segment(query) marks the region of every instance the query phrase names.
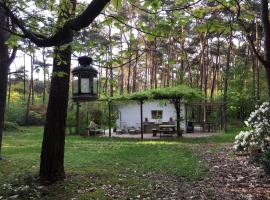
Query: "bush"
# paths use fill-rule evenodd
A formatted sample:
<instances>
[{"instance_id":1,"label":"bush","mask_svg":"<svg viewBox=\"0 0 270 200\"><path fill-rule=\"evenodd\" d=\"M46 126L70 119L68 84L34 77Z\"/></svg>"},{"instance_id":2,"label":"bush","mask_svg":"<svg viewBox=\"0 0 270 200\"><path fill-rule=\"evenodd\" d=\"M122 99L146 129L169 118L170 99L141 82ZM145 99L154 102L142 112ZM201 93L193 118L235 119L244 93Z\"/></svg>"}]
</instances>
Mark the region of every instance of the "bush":
<instances>
[{"instance_id":1,"label":"bush","mask_svg":"<svg viewBox=\"0 0 270 200\"><path fill-rule=\"evenodd\" d=\"M244 122L249 130L247 131L241 131L235 138L235 147L234 145L235 150L245 151L248 150L249 145L250 146L256 146L262 150L266 148L267 143L267 139L270 135L270 111L269 104L268 102L264 102L259 108L258 105L256 110L250 114L250 116L247 121Z\"/></svg>"},{"instance_id":2,"label":"bush","mask_svg":"<svg viewBox=\"0 0 270 200\"><path fill-rule=\"evenodd\" d=\"M266 174L269 175L270 175L270 150L268 147L267 149L263 151L261 157L260 162L261 166Z\"/></svg>"},{"instance_id":3,"label":"bush","mask_svg":"<svg viewBox=\"0 0 270 200\"><path fill-rule=\"evenodd\" d=\"M249 131L241 131L235 138L235 143L234 148L238 151L248 151L248 152L252 161L259 162L265 173L270 175L270 150L269 146L270 126L270 108L268 102L264 102L261 106L257 106L255 111L251 113L249 119L245 123Z\"/></svg>"},{"instance_id":4,"label":"bush","mask_svg":"<svg viewBox=\"0 0 270 200\"><path fill-rule=\"evenodd\" d=\"M67 127L69 134L73 134L75 131L74 132L74 128L76 125L76 119L75 112L71 109L73 108L69 108L67 115L66 127Z\"/></svg>"},{"instance_id":5,"label":"bush","mask_svg":"<svg viewBox=\"0 0 270 200\"><path fill-rule=\"evenodd\" d=\"M8 131L17 130L18 128L18 124L13 122L5 121L4 122L4 130Z\"/></svg>"},{"instance_id":6,"label":"bush","mask_svg":"<svg viewBox=\"0 0 270 200\"><path fill-rule=\"evenodd\" d=\"M30 111L29 113L28 120L28 125L43 125L45 123L45 119L44 115L41 114L34 111Z\"/></svg>"},{"instance_id":7,"label":"bush","mask_svg":"<svg viewBox=\"0 0 270 200\"><path fill-rule=\"evenodd\" d=\"M21 102L17 102L15 103L10 103L7 107L6 105L5 116L5 120L7 121L16 123L20 125L23 125L25 121L25 105Z\"/></svg>"}]
</instances>

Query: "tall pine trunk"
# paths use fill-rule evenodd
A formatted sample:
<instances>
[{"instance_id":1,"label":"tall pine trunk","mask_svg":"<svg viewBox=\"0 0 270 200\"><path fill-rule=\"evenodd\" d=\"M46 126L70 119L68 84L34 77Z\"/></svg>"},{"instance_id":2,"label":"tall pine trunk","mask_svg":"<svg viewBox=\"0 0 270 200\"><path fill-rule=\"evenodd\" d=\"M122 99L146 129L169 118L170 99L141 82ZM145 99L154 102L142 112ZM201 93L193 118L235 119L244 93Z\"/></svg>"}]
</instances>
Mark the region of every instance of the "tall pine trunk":
<instances>
[{"instance_id":1,"label":"tall pine trunk","mask_svg":"<svg viewBox=\"0 0 270 200\"><path fill-rule=\"evenodd\" d=\"M232 33L232 29L231 29L228 41L229 44L228 49L226 61L226 65L224 79L224 95L223 99L224 105L223 117L224 123L224 130L227 131L227 107L228 91L228 83L230 67L231 57L232 41L232 37L233 37Z\"/></svg>"},{"instance_id":2,"label":"tall pine trunk","mask_svg":"<svg viewBox=\"0 0 270 200\"><path fill-rule=\"evenodd\" d=\"M270 102L270 30L269 13L268 4L268 0L261 0L261 12L262 24L264 36L264 63L263 63L265 70L266 78L268 89L268 98Z\"/></svg>"}]
</instances>

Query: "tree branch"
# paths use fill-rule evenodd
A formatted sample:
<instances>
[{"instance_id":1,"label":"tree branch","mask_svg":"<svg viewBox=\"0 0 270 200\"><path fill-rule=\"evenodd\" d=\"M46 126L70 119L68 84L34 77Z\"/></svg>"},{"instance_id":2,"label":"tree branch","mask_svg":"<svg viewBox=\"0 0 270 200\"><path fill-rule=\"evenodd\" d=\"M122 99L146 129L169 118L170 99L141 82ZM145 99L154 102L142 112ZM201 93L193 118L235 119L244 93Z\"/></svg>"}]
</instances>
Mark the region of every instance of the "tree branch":
<instances>
[{"instance_id":1,"label":"tree branch","mask_svg":"<svg viewBox=\"0 0 270 200\"><path fill-rule=\"evenodd\" d=\"M130 4L134 7L140 10L149 14L155 15L160 13L163 12L167 12L178 11L187 9L197 4L203 0L199 0L193 3L190 3L186 5L179 7L177 7L169 9L163 9L163 8L160 10L156 12L151 12L151 11L140 7L134 4Z\"/></svg>"},{"instance_id":2,"label":"tree branch","mask_svg":"<svg viewBox=\"0 0 270 200\"><path fill-rule=\"evenodd\" d=\"M258 59L263 65L267 64L267 61L263 58L262 54L261 56L255 46L253 39L249 34L250 31L248 29L245 25L245 21L243 21L240 17L241 11L241 7L239 2L237 1L239 0L235 0L235 1L237 8L236 15L236 19L238 22L238 23L243 29L247 34L246 37L255 55ZM235 15L235 12L229 7L220 1L218 0L215 1L217 2L221 5L228 11L234 15Z\"/></svg>"},{"instance_id":3,"label":"tree branch","mask_svg":"<svg viewBox=\"0 0 270 200\"><path fill-rule=\"evenodd\" d=\"M70 20L65 23L63 27L58 30L55 34L49 37L41 37L39 34L38 36L31 31L26 28L24 23L14 15L14 14L4 3L0 2L0 7L1 7L5 10L7 15L11 18L12 22L22 31L26 38L30 39L35 44L40 47L46 47L59 46L72 42L70 39L70 35L72 35L74 31L78 31L90 25L93 21L100 13L103 9L110 1L111 0L93 0L88 6L85 10L85 11L75 18Z\"/></svg>"},{"instance_id":4,"label":"tree branch","mask_svg":"<svg viewBox=\"0 0 270 200\"><path fill-rule=\"evenodd\" d=\"M150 32L145 31L141 29L128 24L124 22L120 19L117 17L113 15L108 15L104 13L100 13L106 16L114 19L120 23L127 27L138 31L139 32L144 33L148 35L150 35L154 37L167 38L167 37L161 35L157 35Z\"/></svg>"},{"instance_id":5,"label":"tree branch","mask_svg":"<svg viewBox=\"0 0 270 200\"><path fill-rule=\"evenodd\" d=\"M8 61L8 65L10 65L14 60L15 59L18 48L19 47L14 47L12 50L12 52L9 57Z\"/></svg>"}]
</instances>

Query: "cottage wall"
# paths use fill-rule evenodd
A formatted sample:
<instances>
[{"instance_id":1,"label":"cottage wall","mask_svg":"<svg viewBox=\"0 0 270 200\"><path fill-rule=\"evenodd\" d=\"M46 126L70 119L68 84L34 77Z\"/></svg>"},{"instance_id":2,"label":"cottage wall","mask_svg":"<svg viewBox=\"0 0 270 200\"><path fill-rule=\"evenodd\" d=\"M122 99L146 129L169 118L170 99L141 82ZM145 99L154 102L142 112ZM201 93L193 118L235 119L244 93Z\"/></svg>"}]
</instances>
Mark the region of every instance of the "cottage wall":
<instances>
[{"instance_id":1,"label":"cottage wall","mask_svg":"<svg viewBox=\"0 0 270 200\"><path fill-rule=\"evenodd\" d=\"M117 122L117 126L122 129L126 127L140 127L140 104L137 102L129 101L131 102L126 102L118 106L119 116ZM176 121L176 113L174 105L170 103L162 104L159 103L161 102L145 102L143 105L143 120L145 123L145 118L147 118L149 123L150 122L158 122L158 120L156 119L152 119L152 116L151 111L154 110L162 110L163 112L162 118L161 122L169 122L171 117L173 121ZM182 117L181 125L181 129L186 130L185 117L185 107L183 103L181 106L181 119Z\"/></svg>"}]
</instances>

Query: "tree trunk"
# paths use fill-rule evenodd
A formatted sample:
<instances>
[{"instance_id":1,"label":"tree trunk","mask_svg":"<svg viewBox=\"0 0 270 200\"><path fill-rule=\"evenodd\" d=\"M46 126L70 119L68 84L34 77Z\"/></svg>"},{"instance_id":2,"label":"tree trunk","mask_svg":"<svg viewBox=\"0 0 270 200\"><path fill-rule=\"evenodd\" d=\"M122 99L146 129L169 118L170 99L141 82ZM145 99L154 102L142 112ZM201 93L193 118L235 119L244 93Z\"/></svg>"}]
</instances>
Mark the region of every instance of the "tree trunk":
<instances>
[{"instance_id":1,"label":"tree trunk","mask_svg":"<svg viewBox=\"0 0 270 200\"><path fill-rule=\"evenodd\" d=\"M228 51L227 56L225 72L224 81L224 95L223 99L224 105L224 109L222 113L223 113L224 126L224 130L227 131L227 106L228 90L228 82L230 66L231 58L232 41L232 30L231 30L228 43L229 43Z\"/></svg>"},{"instance_id":2,"label":"tree trunk","mask_svg":"<svg viewBox=\"0 0 270 200\"><path fill-rule=\"evenodd\" d=\"M124 69L123 65L121 65L120 72L120 95L122 95L124 91ZM123 34L121 29L121 43L120 47L121 57L120 55L122 61L123 59Z\"/></svg>"},{"instance_id":3,"label":"tree trunk","mask_svg":"<svg viewBox=\"0 0 270 200\"><path fill-rule=\"evenodd\" d=\"M130 88L131 90L130 84L131 70L131 63L132 65L131 60L132 59L131 55L129 55L128 66L128 70L127 85L127 92L129 95L130 92ZM128 46L128 50L131 51L131 47L129 43Z\"/></svg>"},{"instance_id":4,"label":"tree trunk","mask_svg":"<svg viewBox=\"0 0 270 200\"><path fill-rule=\"evenodd\" d=\"M32 82L30 80L29 86L29 90L27 103L26 107L25 120L25 125L28 125L29 113L30 109L31 97L32 89L32 85L31 87Z\"/></svg>"},{"instance_id":5,"label":"tree trunk","mask_svg":"<svg viewBox=\"0 0 270 200\"><path fill-rule=\"evenodd\" d=\"M111 27L109 24L109 44L110 60L109 68L110 78L110 95L112 98L114 94L113 87L113 74L112 59L113 59L112 54L112 44L111 31Z\"/></svg>"},{"instance_id":6,"label":"tree trunk","mask_svg":"<svg viewBox=\"0 0 270 200\"><path fill-rule=\"evenodd\" d=\"M255 91L256 101L259 101L260 99L260 79L259 74L260 76L259 67L259 61L257 57L256 61L255 72ZM260 46L259 35L259 23L257 17L256 19L256 42L257 50L258 50Z\"/></svg>"},{"instance_id":7,"label":"tree trunk","mask_svg":"<svg viewBox=\"0 0 270 200\"><path fill-rule=\"evenodd\" d=\"M41 180L46 181L53 182L58 180L62 180L65 176L64 167L64 155L65 133L66 121L68 102L69 81L70 77L71 51L71 47L70 46L63 50L58 49L60 48L55 48L55 55L58 55L54 58L53 67L53 76L51 82L50 92L45 125L44 129L44 133L42 145L41 159L40 168L40 176ZM64 75L60 77L59 73ZM59 59L61 59L61 63Z\"/></svg>"},{"instance_id":8,"label":"tree trunk","mask_svg":"<svg viewBox=\"0 0 270 200\"><path fill-rule=\"evenodd\" d=\"M266 77L268 88L268 97L270 102L270 30L269 13L268 4L268 0L261 0L261 12L262 24L264 35L264 58L265 62L263 63L264 65Z\"/></svg>"},{"instance_id":9,"label":"tree trunk","mask_svg":"<svg viewBox=\"0 0 270 200\"><path fill-rule=\"evenodd\" d=\"M65 178L64 163L64 153L65 137L66 121L68 104L69 88L70 73L71 61L71 47L70 45L65 48L66 49L55 47L54 52L55 57L53 63L53 74L51 82L49 98L45 124L44 131L41 154L40 170L39 174L41 181L50 182L54 182L58 180L62 180ZM70 18L75 12L76 6L76 1L70 0L73 6L72 13L68 16L66 11L71 9L69 6L65 7L66 10L62 10L62 16L60 13L59 20ZM67 39L73 40L73 34L71 34Z\"/></svg>"},{"instance_id":10,"label":"tree trunk","mask_svg":"<svg viewBox=\"0 0 270 200\"><path fill-rule=\"evenodd\" d=\"M212 70L214 70L213 75L213 79L211 87L210 99L212 100L214 92L216 81L216 76L217 72L219 69L220 49L220 39L218 36L217 51L216 60L214 69Z\"/></svg>"},{"instance_id":11,"label":"tree trunk","mask_svg":"<svg viewBox=\"0 0 270 200\"><path fill-rule=\"evenodd\" d=\"M23 77L24 76L23 88L24 98L24 102L26 98L26 65L25 61L26 63L25 56L25 52L24 54L24 70L23 75L24 73Z\"/></svg>"},{"instance_id":12,"label":"tree trunk","mask_svg":"<svg viewBox=\"0 0 270 200\"><path fill-rule=\"evenodd\" d=\"M10 103L11 91L12 84L10 83L12 82L11 78L11 74L9 74L8 77L8 96L7 105L8 107Z\"/></svg>"},{"instance_id":13,"label":"tree trunk","mask_svg":"<svg viewBox=\"0 0 270 200\"><path fill-rule=\"evenodd\" d=\"M13 49L13 53L9 56L8 47L5 42L9 39L10 35L9 32L6 31L2 28L4 28L8 29L7 25L9 24L7 22L8 20L2 8L0 8L0 27L2 27L0 30L0 92L0 142L0 160L2 160L2 152L1 154L2 148L2 141L4 125L4 118L6 102L7 90L7 82L9 69L10 65L16 57L17 47ZM0 0L1 4L3 0Z\"/></svg>"},{"instance_id":14,"label":"tree trunk","mask_svg":"<svg viewBox=\"0 0 270 200\"><path fill-rule=\"evenodd\" d=\"M43 105L45 105L46 95L46 63L45 52L45 48L42 53L43 61Z\"/></svg>"},{"instance_id":15,"label":"tree trunk","mask_svg":"<svg viewBox=\"0 0 270 200\"><path fill-rule=\"evenodd\" d=\"M137 45L136 55L135 62L133 69L133 79L132 92L136 92L137 90L137 85L136 83L138 82L137 77L138 79L137 75L137 71L138 59L139 52L138 47Z\"/></svg>"},{"instance_id":16,"label":"tree trunk","mask_svg":"<svg viewBox=\"0 0 270 200\"><path fill-rule=\"evenodd\" d=\"M2 148L2 140L4 124L4 117L6 101L7 89L7 83L9 67L9 59L8 48L6 44L5 43L8 38L8 33L2 29L0 29L0 92L1 90L0 95L0 160L2 160L2 156L1 152ZM4 14L3 16L2 9L0 9L0 10L0 25L1 27L5 27L6 25L6 18Z\"/></svg>"},{"instance_id":17,"label":"tree trunk","mask_svg":"<svg viewBox=\"0 0 270 200\"><path fill-rule=\"evenodd\" d=\"M30 79L31 85L30 83L31 87L31 104L34 105L34 79L33 75L34 71L34 55L35 54L31 55L31 81Z\"/></svg>"}]
</instances>

